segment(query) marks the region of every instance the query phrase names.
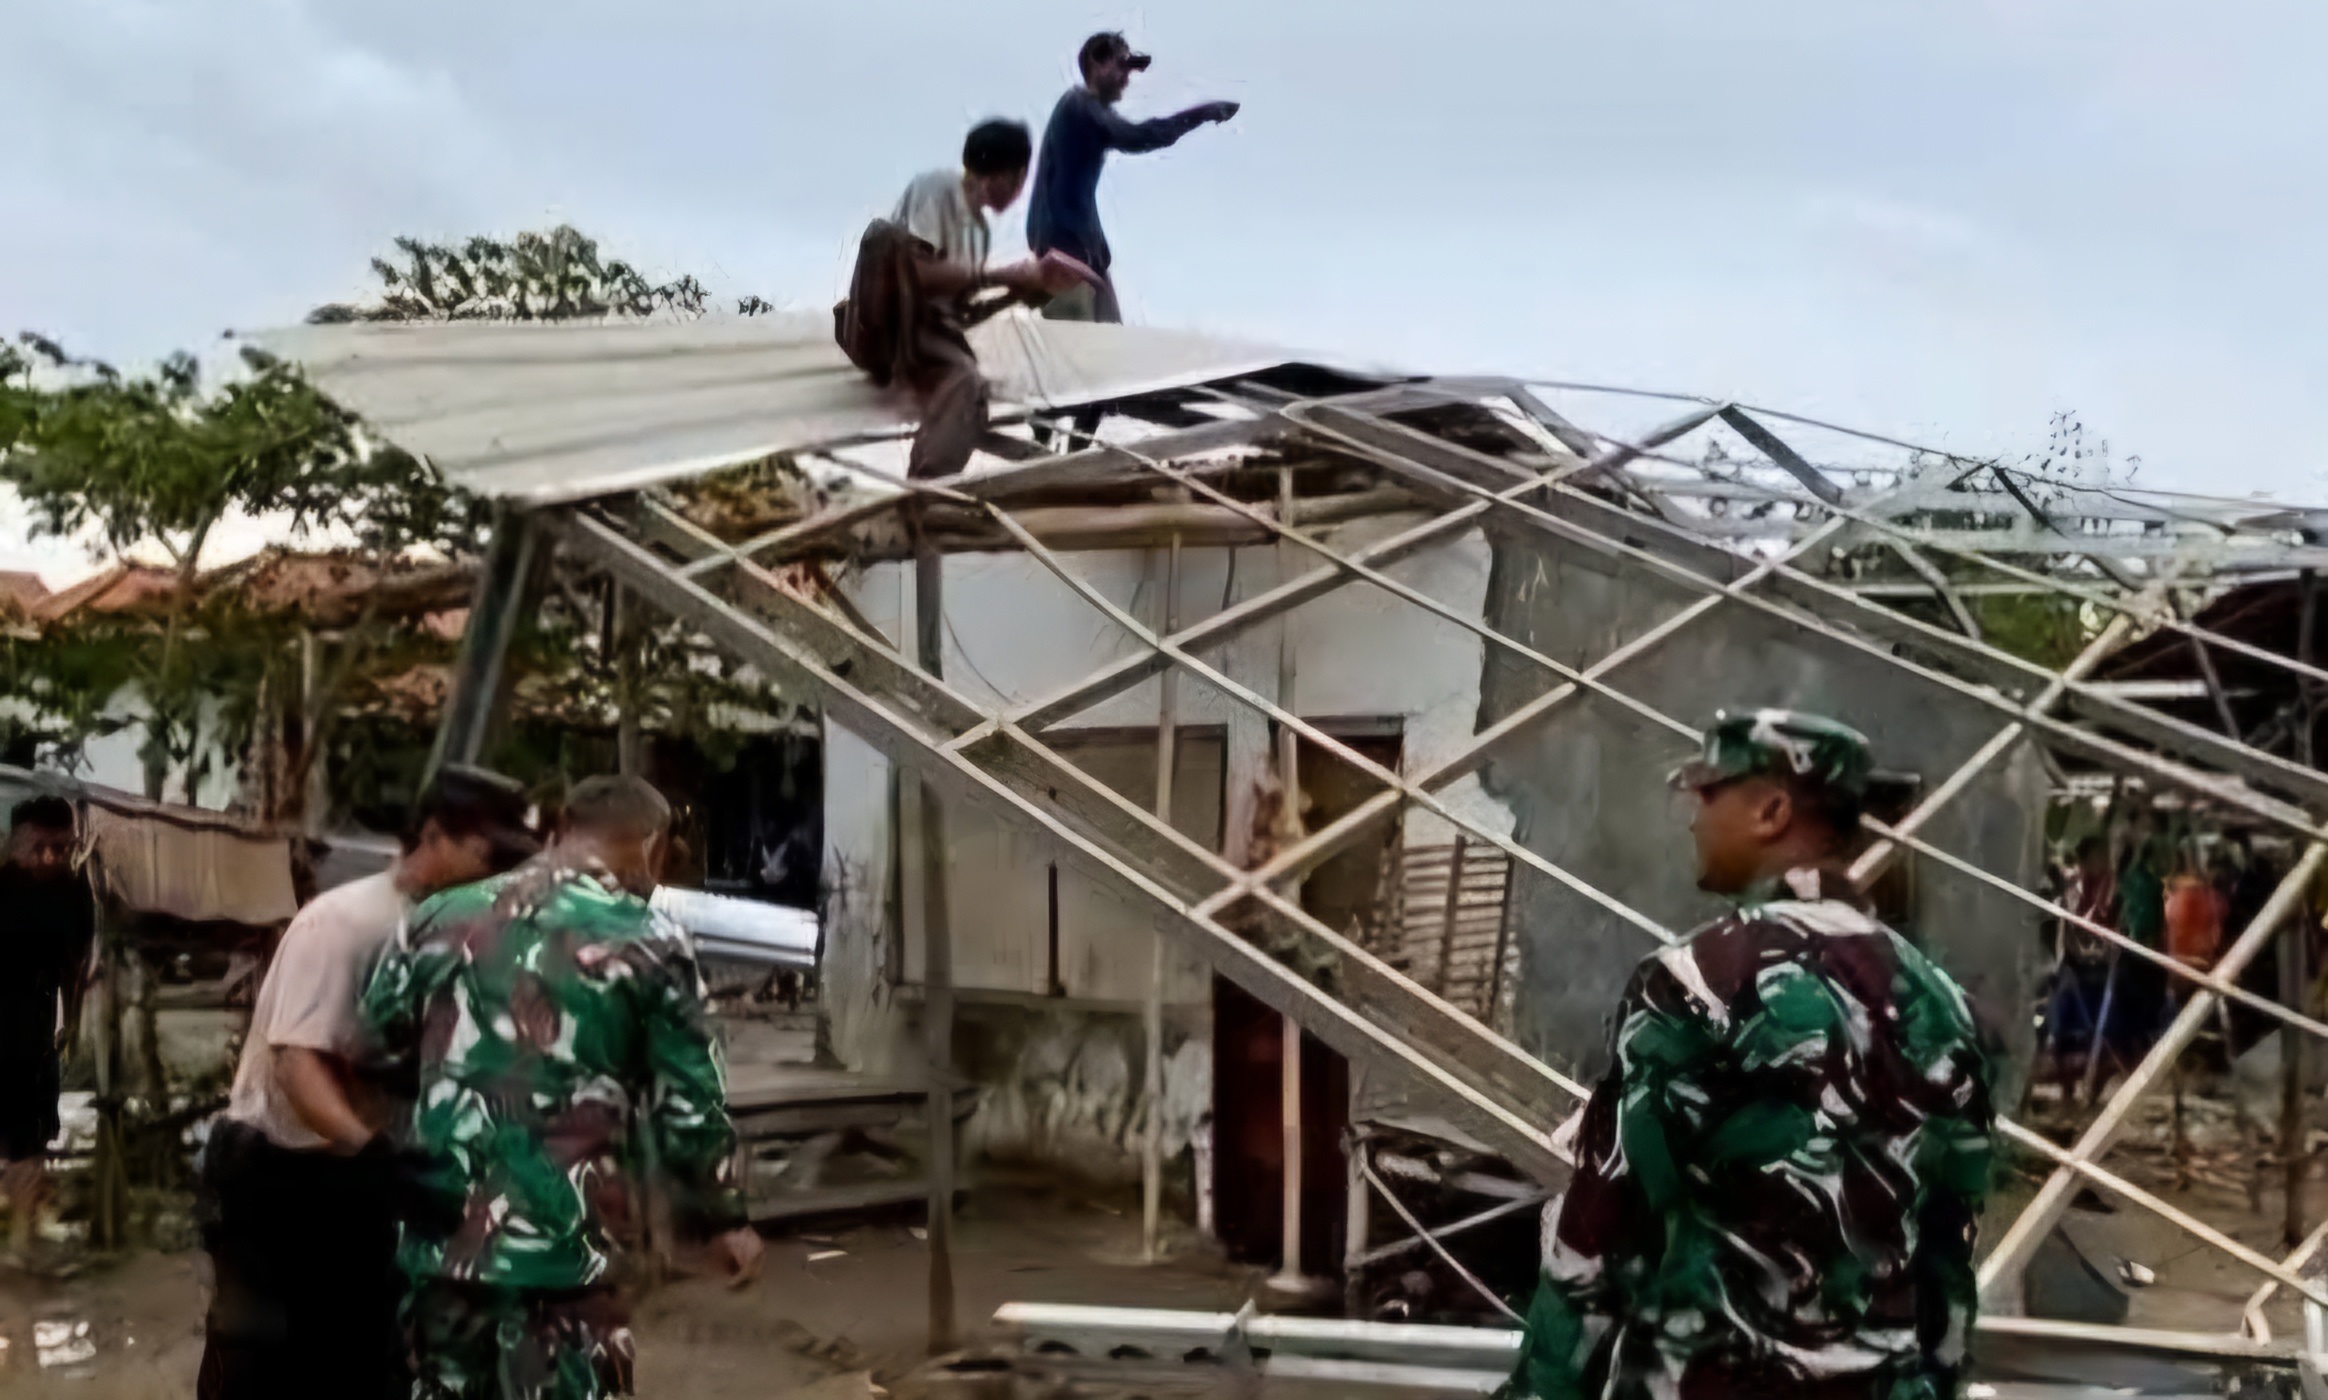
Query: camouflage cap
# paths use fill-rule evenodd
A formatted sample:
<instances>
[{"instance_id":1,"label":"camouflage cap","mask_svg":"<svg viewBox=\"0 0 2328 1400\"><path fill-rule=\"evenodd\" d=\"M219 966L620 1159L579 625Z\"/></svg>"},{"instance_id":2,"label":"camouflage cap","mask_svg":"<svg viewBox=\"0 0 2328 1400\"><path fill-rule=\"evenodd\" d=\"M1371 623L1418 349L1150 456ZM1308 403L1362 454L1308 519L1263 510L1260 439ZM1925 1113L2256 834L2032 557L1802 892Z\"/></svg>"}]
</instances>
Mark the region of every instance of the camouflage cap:
<instances>
[{"instance_id":1,"label":"camouflage cap","mask_svg":"<svg viewBox=\"0 0 2328 1400\"><path fill-rule=\"evenodd\" d=\"M1873 761L1867 737L1838 721L1804 712L1779 709L1763 709L1744 713L1719 711L1705 732L1701 756L1673 771L1670 781L1677 787L1695 789L1754 774L1789 775L1819 781L1856 800L1864 797Z\"/></svg>"}]
</instances>

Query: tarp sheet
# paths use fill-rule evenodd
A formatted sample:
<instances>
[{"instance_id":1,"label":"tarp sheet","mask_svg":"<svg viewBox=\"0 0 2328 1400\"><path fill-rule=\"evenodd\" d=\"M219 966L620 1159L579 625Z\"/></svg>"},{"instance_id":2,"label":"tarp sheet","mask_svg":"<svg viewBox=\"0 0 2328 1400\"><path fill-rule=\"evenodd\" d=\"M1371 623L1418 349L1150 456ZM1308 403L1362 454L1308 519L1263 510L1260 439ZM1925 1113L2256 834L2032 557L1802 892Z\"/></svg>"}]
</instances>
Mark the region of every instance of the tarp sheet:
<instances>
[{"instance_id":1,"label":"tarp sheet","mask_svg":"<svg viewBox=\"0 0 2328 1400\"><path fill-rule=\"evenodd\" d=\"M426 456L455 484L482 495L544 505L639 488L784 451L898 432L916 421L910 396L875 389L837 350L829 315L790 314L613 323L453 323L302 326L248 337L265 350L298 364L323 390L397 445ZM1184 332L1050 321L1010 312L973 329L972 341L999 408L1059 408L1233 377L1290 361L1284 352Z\"/></svg>"},{"instance_id":2,"label":"tarp sheet","mask_svg":"<svg viewBox=\"0 0 2328 1400\"><path fill-rule=\"evenodd\" d=\"M221 826L187 826L157 817L124 814L92 803L86 808L89 833L106 893L130 911L166 914L194 922L228 921L259 928L289 919L298 910L286 839L238 831Z\"/></svg>"},{"instance_id":3,"label":"tarp sheet","mask_svg":"<svg viewBox=\"0 0 2328 1400\"><path fill-rule=\"evenodd\" d=\"M105 894L131 913L166 915L194 922L226 921L261 928L289 919L297 910L288 840L221 813L148 800L61 775L0 766L0 832L17 803L35 796L62 796L84 812L83 836Z\"/></svg>"}]
</instances>

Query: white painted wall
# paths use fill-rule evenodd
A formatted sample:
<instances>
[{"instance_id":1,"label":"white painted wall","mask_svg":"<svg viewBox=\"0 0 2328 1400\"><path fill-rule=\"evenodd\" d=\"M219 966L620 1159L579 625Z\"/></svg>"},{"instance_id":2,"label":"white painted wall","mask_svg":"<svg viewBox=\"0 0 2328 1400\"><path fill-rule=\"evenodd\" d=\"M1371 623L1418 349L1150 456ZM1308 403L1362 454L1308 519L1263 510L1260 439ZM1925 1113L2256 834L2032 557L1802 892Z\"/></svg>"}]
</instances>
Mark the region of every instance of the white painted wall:
<instances>
[{"instance_id":1,"label":"white painted wall","mask_svg":"<svg viewBox=\"0 0 2328 1400\"><path fill-rule=\"evenodd\" d=\"M1431 771L1470 740L1478 714L1483 644L1476 632L1367 583L1354 581L1251 633L1211 659L1234 679L1275 699L1281 636L1293 647L1296 679L1292 709L1307 719L1397 717L1404 725L1403 766L1409 777ZM1139 645L1030 556L972 553L946 559L944 676L978 705L1018 704L1057 692ZM894 1052L877 1006L888 937L884 917L892 851L889 765L877 752L829 722L826 727L826 878L833 897L825 954L837 1049L853 1063L874 1067ZM1041 845L949 808L949 908L954 930L957 986L1038 994L1045 969L1046 864ZM1062 938L1094 948L1084 986L1069 972L1070 993L1099 1000L1134 1000L1146 989L1149 931L1141 919L1062 871ZM1315 566L1315 556L1283 546L1185 551L1178 602L1184 627ZM1390 569L1391 576L1473 622L1483 613L1490 555L1477 532ZM1162 551L1113 551L1067 555L1066 563L1115 605L1154 625L1165 568ZM847 585L854 602L911 654L911 566L877 564ZM1229 725L1232 750L1267 724L1229 697L1183 673L1178 702L1182 725ZM1154 727L1159 687L1151 680L1068 721L1072 727ZM1501 835L1511 832L1511 813L1467 777L1442 795L1451 808ZM1410 527L1421 517L1397 516L1350 523L1328 536L1344 552ZM1178 1004L1204 1001L1206 980L1191 961L1176 958L1167 996ZM1429 812L1409 811L1404 832L1410 844L1451 841L1452 827ZM1249 829L1249 810L1231 782L1226 831Z\"/></svg>"},{"instance_id":2,"label":"white painted wall","mask_svg":"<svg viewBox=\"0 0 2328 1400\"><path fill-rule=\"evenodd\" d=\"M107 705L107 717L128 722L113 734L92 737L83 747L82 762L73 775L84 780L137 795L145 792L145 770L138 752L146 737L140 721L147 711L136 687L124 687ZM194 805L213 810L226 810L240 791L240 759L213 741L209 743L208 769L196 787ZM185 764L173 764L164 784L164 797L173 802L184 799ZM205 728L215 716L205 711Z\"/></svg>"}]
</instances>

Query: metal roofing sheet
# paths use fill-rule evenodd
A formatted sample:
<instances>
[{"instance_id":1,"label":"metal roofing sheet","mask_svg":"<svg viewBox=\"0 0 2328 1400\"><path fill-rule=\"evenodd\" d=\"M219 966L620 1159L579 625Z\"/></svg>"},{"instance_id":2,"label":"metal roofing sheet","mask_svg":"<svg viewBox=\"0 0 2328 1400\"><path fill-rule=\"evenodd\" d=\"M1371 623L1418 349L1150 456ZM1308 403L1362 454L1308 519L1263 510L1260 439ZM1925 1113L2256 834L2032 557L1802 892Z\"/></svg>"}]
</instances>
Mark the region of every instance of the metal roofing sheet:
<instances>
[{"instance_id":1,"label":"metal roofing sheet","mask_svg":"<svg viewBox=\"0 0 2328 1400\"><path fill-rule=\"evenodd\" d=\"M393 442L430 458L454 483L483 495L549 504L651 485L784 451L898 432L916 421L910 396L875 389L835 346L829 315L783 315L627 322L358 324L303 326L254 334L252 342L301 366L321 388ZM1057 408L1233 377L1290 361L1284 352L1192 333L1042 320L1012 312L973 329L971 339L994 390L997 408Z\"/></svg>"}]
</instances>

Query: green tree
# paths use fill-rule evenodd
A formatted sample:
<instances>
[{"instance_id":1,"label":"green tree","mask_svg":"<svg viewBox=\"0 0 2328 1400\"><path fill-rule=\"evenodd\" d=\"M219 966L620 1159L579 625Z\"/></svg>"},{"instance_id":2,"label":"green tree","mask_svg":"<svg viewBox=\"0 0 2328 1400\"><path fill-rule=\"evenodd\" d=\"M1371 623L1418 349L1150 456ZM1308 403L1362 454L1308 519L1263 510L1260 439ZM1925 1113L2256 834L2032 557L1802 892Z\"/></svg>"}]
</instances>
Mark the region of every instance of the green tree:
<instances>
[{"instance_id":1,"label":"green tree","mask_svg":"<svg viewBox=\"0 0 2328 1400\"><path fill-rule=\"evenodd\" d=\"M648 315L660 311L701 313L709 300L701 283L691 275L660 283L652 282L626 261L601 259L597 242L565 224L546 232L525 232L506 242L480 236L453 243L431 243L405 236L394 241L401 260L374 258L371 269L382 284L376 300L368 303L328 304L309 314L311 323L396 322L435 320L543 320Z\"/></svg>"},{"instance_id":2,"label":"green tree","mask_svg":"<svg viewBox=\"0 0 2328 1400\"><path fill-rule=\"evenodd\" d=\"M243 352L240 377L208 383L191 355L173 355L150 374L126 375L101 361L72 358L51 341L27 335L19 346L0 346L0 474L30 509L36 533L89 540L100 555L118 561L152 549L168 560L173 583L158 614L65 619L12 639L6 674L21 711L19 726L44 739L52 757L74 757L89 736L121 725L95 690L111 680L134 688L144 705L142 754L148 795L157 797L171 767L184 765L189 801L212 741L237 745L256 714L251 694L284 668L280 633L198 589L204 549L221 523L235 516L279 520L291 533L341 532L383 559L425 544L450 553L473 551L484 518L473 504L409 454L368 437L354 417L313 389L294 368L251 349Z\"/></svg>"}]
</instances>

